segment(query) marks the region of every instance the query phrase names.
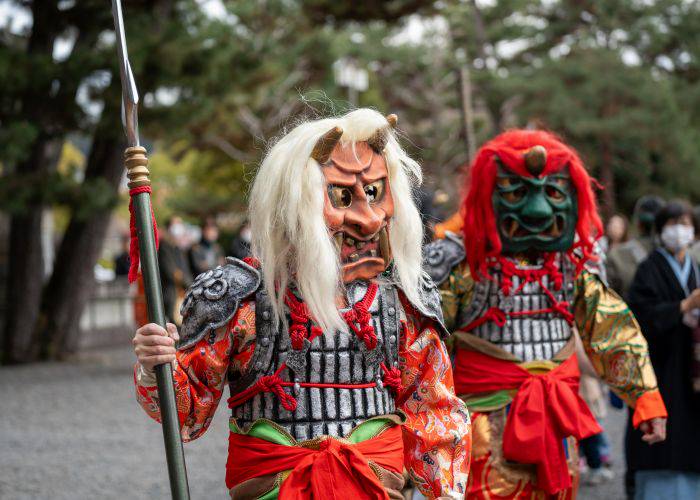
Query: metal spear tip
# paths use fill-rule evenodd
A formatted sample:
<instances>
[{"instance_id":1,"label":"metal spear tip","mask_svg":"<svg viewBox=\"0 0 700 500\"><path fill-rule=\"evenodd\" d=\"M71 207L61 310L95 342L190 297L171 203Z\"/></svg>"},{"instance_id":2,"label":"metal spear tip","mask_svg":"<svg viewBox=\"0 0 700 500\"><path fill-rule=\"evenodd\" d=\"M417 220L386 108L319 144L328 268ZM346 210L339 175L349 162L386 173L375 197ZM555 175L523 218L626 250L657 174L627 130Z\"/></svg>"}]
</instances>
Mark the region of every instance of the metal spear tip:
<instances>
[{"instance_id":1,"label":"metal spear tip","mask_svg":"<svg viewBox=\"0 0 700 500\"><path fill-rule=\"evenodd\" d=\"M120 0L112 0L112 10L115 28L116 42L119 59L120 78L122 86L122 120L129 146L139 146L138 121L138 92L128 58L128 53L125 36L122 9Z\"/></svg>"}]
</instances>

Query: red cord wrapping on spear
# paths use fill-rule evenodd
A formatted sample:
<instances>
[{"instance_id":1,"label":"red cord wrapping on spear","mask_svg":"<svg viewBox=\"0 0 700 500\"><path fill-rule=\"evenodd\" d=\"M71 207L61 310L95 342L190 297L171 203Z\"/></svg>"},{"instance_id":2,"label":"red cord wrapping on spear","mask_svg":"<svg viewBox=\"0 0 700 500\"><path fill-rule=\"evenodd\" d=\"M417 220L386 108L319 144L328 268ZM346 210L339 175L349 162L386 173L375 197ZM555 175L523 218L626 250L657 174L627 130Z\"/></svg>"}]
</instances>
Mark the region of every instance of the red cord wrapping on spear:
<instances>
[{"instance_id":1,"label":"red cord wrapping on spear","mask_svg":"<svg viewBox=\"0 0 700 500\"><path fill-rule=\"evenodd\" d=\"M128 276L129 283L133 283L137 279L138 275L140 261L139 258L139 244L137 234L133 204L133 197L142 193L152 193L151 186L142 186L134 188L129 191L130 199L129 205L130 221L130 246L129 250L130 266ZM159 235L156 221L152 205L151 206L151 215L155 241L157 249L159 246Z\"/></svg>"}]
</instances>

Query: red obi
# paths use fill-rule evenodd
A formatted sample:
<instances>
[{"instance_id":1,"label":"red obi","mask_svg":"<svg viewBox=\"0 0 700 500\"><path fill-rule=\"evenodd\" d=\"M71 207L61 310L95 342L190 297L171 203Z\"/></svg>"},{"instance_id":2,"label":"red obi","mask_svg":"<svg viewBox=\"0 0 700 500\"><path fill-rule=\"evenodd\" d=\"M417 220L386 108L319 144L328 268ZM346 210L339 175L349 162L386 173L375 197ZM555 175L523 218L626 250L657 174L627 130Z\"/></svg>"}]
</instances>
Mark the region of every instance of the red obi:
<instances>
[{"instance_id":1,"label":"red obi","mask_svg":"<svg viewBox=\"0 0 700 500\"><path fill-rule=\"evenodd\" d=\"M229 489L251 478L291 470L289 475L282 483L278 497L291 500L365 498L375 500L389 500L385 489L367 462L370 461L390 471L401 474L404 466L402 427L397 425L384 431L374 438L355 444L343 442L330 438L321 441L317 449L276 444L265 440L241 434L231 433L229 439L229 452L226 470L226 484Z\"/></svg>"},{"instance_id":2,"label":"red obi","mask_svg":"<svg viewBox=\"0 0 700 500\"><path fill-rule=\"evenodd\" d=\"M537 466L537 486L552 494L572 486L562 441L569 436L581 439L602 432L585 402L579 395L579 371L577 358L574 354L556 368L544 374L534 375L512 361L502 360L468 349L458 349L456 353L454 376L457 395L474 394L503 390L517 389L508 414L503 436L503 456L508 460Z\"/></svg>"}]
</instances>

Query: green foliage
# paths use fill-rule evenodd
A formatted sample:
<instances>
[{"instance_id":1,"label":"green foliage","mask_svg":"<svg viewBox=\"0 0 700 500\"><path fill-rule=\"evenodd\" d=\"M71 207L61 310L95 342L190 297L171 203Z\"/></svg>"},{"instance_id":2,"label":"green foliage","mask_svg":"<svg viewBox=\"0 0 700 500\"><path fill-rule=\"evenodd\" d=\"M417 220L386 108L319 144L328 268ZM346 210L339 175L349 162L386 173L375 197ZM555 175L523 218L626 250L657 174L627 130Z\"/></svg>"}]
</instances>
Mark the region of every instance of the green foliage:
<instances>
[{"instance_id":1,"label":"green foliage","mask_svg":"<svg viewBox=\"0 0 700 500\"><path fill-rule=\"evenodd\" d=\"M677 0L637 1L575 1L535 2L508 0L487 4L468 2L452 4L447 8L456 44L467 48L479 91L477 95L491 115L493 126L486 135L491 136L500 128L515 126L539 126L554 130L579 149L586 163L608 188L602 195L604 209L609 214L618 207L629 212L638 196L651 192L669 196L685 196L697 201L700 196L700 148L697 109L700 97L696 83L700 74L700 3Z\"/></svg>"}]
</instances>

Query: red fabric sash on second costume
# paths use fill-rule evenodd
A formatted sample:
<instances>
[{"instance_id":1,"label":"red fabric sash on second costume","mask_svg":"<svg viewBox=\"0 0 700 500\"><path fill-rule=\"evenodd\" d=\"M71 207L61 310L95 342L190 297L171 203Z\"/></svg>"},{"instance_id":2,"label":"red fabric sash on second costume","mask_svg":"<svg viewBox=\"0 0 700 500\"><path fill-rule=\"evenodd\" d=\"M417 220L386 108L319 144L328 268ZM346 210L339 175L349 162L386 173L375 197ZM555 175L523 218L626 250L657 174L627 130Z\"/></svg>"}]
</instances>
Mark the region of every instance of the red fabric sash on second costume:
<instances>
[{"instance_id":1,"label":"red fabric sash on second costume","mask_svg":"<svg viewBox=\"0 0 700 500\"><path fill-rule=\"evenodd\" d=\"M386 430L374 438L355 444L348 444L332 438L321 441L318 450L303 447L282 445L246 435L231 433L229 441L229 454L227 463L226 482L229 489L251 478L291 470L290 475L282 482L279 498L294 500L365 498L375 500L387 500L388 496L385 489L369 465L368 460L388 470L401 474L404 462L402 432L401 426L397 425Z\"/></svg>"},{"instance_id":2,"label":"red fabric sash on second costume","mask_svg":"<svg viewBox=\"0 0 700 500\"><path fill-rule=\"evenodd\" d=\"M580 439L602 432L586 404L579 395L579 371L577 358L574 354L556 368L544 374L534 375L512 361L502 360L468 349L458 349L456 353L454 378L457 394L475 394L500 390L519 389L512 401L503 434L503 456L508 460L537 466L537 486L551 494L572 486L562 441L569 436Z\"/></svg>"}]
</instances>

